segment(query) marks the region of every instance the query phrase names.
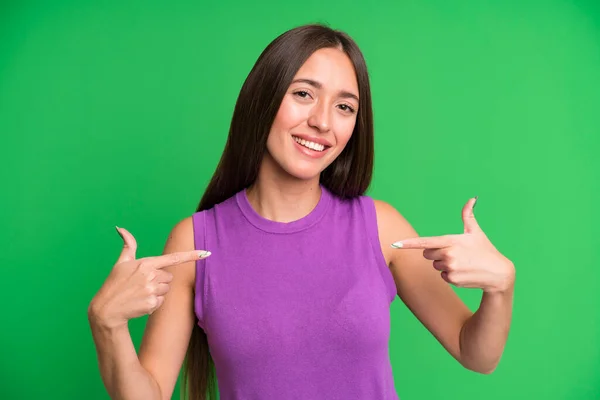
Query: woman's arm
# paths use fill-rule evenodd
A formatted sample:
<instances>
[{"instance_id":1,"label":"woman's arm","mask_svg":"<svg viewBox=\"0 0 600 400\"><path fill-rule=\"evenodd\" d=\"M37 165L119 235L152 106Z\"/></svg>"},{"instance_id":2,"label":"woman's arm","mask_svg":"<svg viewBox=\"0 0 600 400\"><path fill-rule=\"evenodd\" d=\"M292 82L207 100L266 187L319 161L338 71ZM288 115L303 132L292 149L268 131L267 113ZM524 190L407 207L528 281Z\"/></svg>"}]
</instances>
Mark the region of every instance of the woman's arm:
<instances>
[{"instance_id":1,"label":"woman's arm","mask_svg":"<svg viewBox=\"0 0 600 400\"><path fill-rule=\"evenodd\" d=\"M484 373L492 373L495 369L499 362L507 340L512 316L513 292L512 288L505 292L491 293L484 293L478 310L466 322L461 329L460 338L460 344L462 364L474 370Z\"/></svg>"},{"instance_id":2,"label":"woman's arm","mask_svg":"<svg viewBox=\"0 0 600 400\"><path fill-rule=\"evenodd\" d=\"M171 399L172 394L187 350L192 330L196 319L194 313L195 262L164 268L173 275L170 292L165 296L165 300L162 306L148 318L139 353L139 358L142 366L157 380L161 393L161 399ZM193 222L191 216L177 224L168 239L164 251L166 253L194 250Z\"/></svg>"},{"instance_id":3,"label":"woman's arm","mask_svg":"<svg viewBox=\"0 0 600 400\"><path fill-rule=\"evenodd\" d=\"M149 400L170 399L184 358L195 319L193 311L193 288L195 277L195 262L191 261L163 268L160 273L172 274L172 279L162 305L149 316L138 356L133 345L127 323L109 324L102 317L100 306L93 300L90 305L88 314L96 347L101 376L109 394L112 399L132 400ZM191 217L182 221L174 227L165 246L164 254L190 250L194 249Z\"/></svg>"},{"instance_id":4,"label":"woman's arm","mask_svg":"<svg viewBox=\"0 0 600 400\"><path fill-rule=\"evenodd\" d=\"M432 260L425 259L423 249L393 249L390 244L400 240L419 237L417 233L404 217L388 204L380 201L375 201L381 246L396 283L398 295L413 313L455 359L468 369L482 373L490 373L496 368L504 349L508 334L512 312L512 284L508 284L504 291L484 292L479 309L474 313L470 311L446 281L440 276L440 272L434 268Z\"/></svg>"},{"instance_id":5,"label":"woman's arm","mask_svg":"<svg viewBox=\"0 0 600 400\"><path fill-rule=\"evenodd\" d=\"M140 399L156 400L161 399L160 390L155 379L141 365L138 358L127 326L112 327L105 325L90 314L90 323L93 339L95 343L100 373L105 386L111 399L125 399L129 400Z\"/></svg>"}]
</instances>

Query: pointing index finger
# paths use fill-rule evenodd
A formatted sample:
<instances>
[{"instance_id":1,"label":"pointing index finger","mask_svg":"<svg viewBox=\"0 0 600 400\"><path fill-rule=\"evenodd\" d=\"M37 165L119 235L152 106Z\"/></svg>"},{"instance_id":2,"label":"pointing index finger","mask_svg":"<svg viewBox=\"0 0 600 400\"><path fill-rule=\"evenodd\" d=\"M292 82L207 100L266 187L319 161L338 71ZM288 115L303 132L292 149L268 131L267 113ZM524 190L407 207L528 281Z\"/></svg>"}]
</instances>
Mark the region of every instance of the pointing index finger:
<instances>
[{"instance_id":1,"label":"pointing index finger","mask_svg":"<svg viewBox=\"0 0 600 400\"><path fill-rule=\"evenodd\" d=\"M420 237L405 239L394 243L390 246L397 249L432 249L448 247L454 244L453 236L445 235L446 236L426 237Z\"/></svg>"},{"instance_id":2,"label":"pointing index finger","mask_svg":"<svg viewBox=\"0 0 600 400\"><path fill-rule=\"evenodd\" d=\"M142 260L144 265L145 265L149 268L159 269L174 265L178 265L184 263L206 258L211 255L211 251L201 250L195 250L193 251L181 252L177 252L154 257L150 257Z\"/></svg>"}]
</instances>

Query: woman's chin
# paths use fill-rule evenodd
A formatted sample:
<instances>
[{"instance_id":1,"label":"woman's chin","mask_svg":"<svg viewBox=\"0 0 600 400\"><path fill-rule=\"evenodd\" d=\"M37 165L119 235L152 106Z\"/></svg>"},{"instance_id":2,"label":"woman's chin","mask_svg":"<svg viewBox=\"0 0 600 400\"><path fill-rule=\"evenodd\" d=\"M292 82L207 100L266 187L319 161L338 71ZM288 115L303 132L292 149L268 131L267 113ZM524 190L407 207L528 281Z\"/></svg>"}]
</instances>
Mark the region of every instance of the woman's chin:
<instances>
[{"instance_id":1,"label":"woman's chin","mask_svg":"<svg viewBox=\"0 0 600 400\"><path fill-rule=\"evenodd\" d=\"M280 162L268 155L263 164L263 169L265 170L269 169L281 178L289 178L293 180L306 181L316 180L318 181L322 172L328 165L324 160L308 160L293 158L282 158Z\"/></svg>"},{"instance_id":2,"label":"woman's chin","mask_svg":"<svg viewBox=\"0 0 600 400\"><path fill-rule=\"evenodd\" d=\"M305 181L318 180L322 171L314 168L292 168L287 171L289 175L295 179Z\"/></svg>"}]
</instances>

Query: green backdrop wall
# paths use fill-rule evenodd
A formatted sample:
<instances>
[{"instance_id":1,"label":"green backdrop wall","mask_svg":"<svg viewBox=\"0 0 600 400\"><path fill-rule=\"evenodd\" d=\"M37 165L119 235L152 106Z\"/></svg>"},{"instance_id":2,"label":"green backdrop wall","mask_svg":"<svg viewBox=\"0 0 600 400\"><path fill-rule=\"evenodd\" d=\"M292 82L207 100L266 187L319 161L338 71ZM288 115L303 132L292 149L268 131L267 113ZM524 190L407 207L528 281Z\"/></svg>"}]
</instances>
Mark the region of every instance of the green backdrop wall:
<instances>
[{"instance_id":1,"label":"green backdrop wall","mask_svg":"<svg viewBox=\"0 0 600 400\"><path fill-rule=\"evenodd\" d=\"M475 216L497 247L516 263L517 277L513 326L503 360L495 373L487 377L461 369L397 299L392 306L392 337L390 348L397 390L402 399L600 399L600 240L600 160L600 3L593 1L456 1L322 2L171 1L54 1L4 1L0 7L0 72L1 238L0 397L7 399L105 399L85 310L120 252L121 242L113 226L124 226L137 236L140 256L159 255L171 226L193 212L224 146L230 118L240 86L264 46L282 31L307 22L324 22L349 32L364 50L372 77L376 130L376 170L370 194L396 206L423 236L462 232L460 210L470 196L480 196ZM478 290L457 290L473 310L481 297ZM139 343L145 322L143 318L130 323L135 342Z\"/></svg>"}]
</instances>

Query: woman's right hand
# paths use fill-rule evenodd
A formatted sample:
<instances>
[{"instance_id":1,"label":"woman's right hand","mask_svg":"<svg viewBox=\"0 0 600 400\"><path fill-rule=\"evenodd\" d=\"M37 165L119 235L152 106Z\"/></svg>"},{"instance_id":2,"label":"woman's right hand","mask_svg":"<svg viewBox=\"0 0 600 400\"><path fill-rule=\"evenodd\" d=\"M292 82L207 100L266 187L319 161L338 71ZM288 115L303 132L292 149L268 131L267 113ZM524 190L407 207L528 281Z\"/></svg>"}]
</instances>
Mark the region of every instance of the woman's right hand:
<instances>
[{"instance_id":1,"label":"woman's right hand","mask_svg":"<svg viewBox=\"0 0 600 400\"><path fill-rule=\"evenodd\" d=\"M136 259L137 244L135 238L125 229L117 227L117 231L122 237L124 244L121 254L108 277L90 303L88 311L90 320L106 328L114 328L127 325L128 320L151 313L161 306L169 289L169 284L173 278L171 273L167 272L163 268L205 258L211 255L209 251L197 250Z\"/></svg>"}]
</instances>

